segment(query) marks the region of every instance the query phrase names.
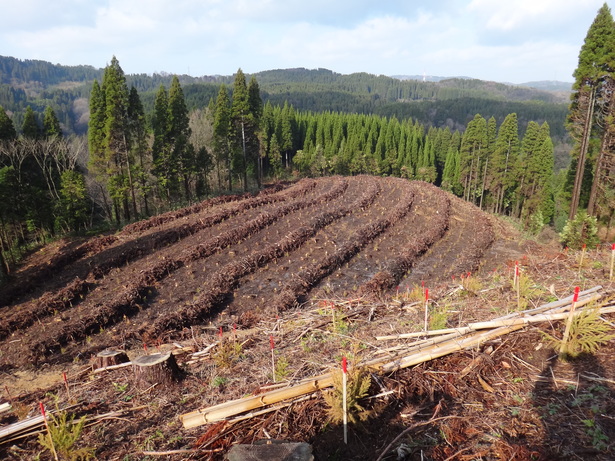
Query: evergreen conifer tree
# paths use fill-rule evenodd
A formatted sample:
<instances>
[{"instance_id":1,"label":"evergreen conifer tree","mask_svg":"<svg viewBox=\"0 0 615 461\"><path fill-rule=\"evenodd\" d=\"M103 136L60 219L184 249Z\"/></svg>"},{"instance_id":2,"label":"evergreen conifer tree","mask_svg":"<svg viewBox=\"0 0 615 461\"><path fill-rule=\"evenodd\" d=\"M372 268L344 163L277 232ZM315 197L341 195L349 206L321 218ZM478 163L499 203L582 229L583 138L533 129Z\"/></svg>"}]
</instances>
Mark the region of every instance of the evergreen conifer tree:
<instances>
[{"instance_id":1,"label":"evergreen conifer tree","mask_svg":"<svg viewBox=\"0 0 615 461\"><path fill-rule=\"evenodd\" d=\"M5 140L11 140L16 138L17 134L14 125L12 121L8 116L2 106L0 106L0 141Z\"/></svg>"},{"instance_id":2,"label":"evergreen conifer tree","mask_svg":"<svg viewBox=\"0 0 615 461\"><path fill-rule=\"evenodd\" d=\"M575 177L571 197L569 219L573 219L578 210L582 195L582 188L587 187L583 180L585 176L585 170L590 154L591 139L595 129L596 115L604 106L609 106L606 101L613 92L613 72L615 68L615 26L611 12L606 2L600 9L588 31L579 55L579 62L574 74L575 79L567 126L570 134L576 143L573 151L576 167Z\"/></svg>"},{"instance_id":3,"label":"evergreen conifer tree","mask_svg":"<svg viewBox=\"0 0 615 461\"><path fill-rule=\"evenodd\" d=\"M63 134L60 124L55 112L51 106L47 106L44 113L43 126L43 133L44 137L49 138L61 138Z\"/></svg>"},{"instance_id":4,"label":"evergreen conifer tree","mask_svg":"<svg viewBox=\"0 0 615 461\"><path fill-rule=\"evenodd\" d=\"M231 124L231 119L230 102L226 86L224 84L220 86L216 101L216 107L214 116L213 133L214 156L216 161L217 174L218 178L219 188L222 189L222 170L223 164L226 168L228 177L228 190L232 191L232 182L231 155L229 139Z\"/></svg>"},{"instance_id":5,"label":"evergreen conifer tree","mask_svg":"<svg viewBox=\"0 0 615 461\"><path fill-rule=\"evenodd\" d=\"M36 115L31 107L32 106L27 106L24 116L22 127L22 134L25 139L36 139L40 138L41 130Z\"/></svg>"}]
</instances>

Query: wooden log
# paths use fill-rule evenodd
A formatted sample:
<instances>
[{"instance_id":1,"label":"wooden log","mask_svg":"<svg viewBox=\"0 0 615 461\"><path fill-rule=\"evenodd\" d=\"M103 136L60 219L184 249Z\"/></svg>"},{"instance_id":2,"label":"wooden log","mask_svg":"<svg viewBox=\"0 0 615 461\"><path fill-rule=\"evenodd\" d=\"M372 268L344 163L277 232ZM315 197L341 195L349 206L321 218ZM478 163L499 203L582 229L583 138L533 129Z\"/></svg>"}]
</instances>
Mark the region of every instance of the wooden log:
<instances>
[{"instance_id":1,"label":"wooden log","mask_svg":"<svg viewBox=\"0 0 615 461\"><path fill-rule=\"evenodd\" d=\"M159 353L156 354L146 355L139 357L132 361L134 376L137 387L144 389L155 385L159 385L164 388L169 386L179 380L182 374L173 355L170 353L163 354Z\"/></svg>"},{"instance_id":2,"label":"wooden log","mask_svg":"<svg viewBox=\"0 0 615 461\"><path fill-rule=\"evenodd\" d=\"M124 351L113 349L105 349L97 354L95 359L94 370L124 363L129 362L129 359L127 355Z\"/></svg>"}]
</instances>

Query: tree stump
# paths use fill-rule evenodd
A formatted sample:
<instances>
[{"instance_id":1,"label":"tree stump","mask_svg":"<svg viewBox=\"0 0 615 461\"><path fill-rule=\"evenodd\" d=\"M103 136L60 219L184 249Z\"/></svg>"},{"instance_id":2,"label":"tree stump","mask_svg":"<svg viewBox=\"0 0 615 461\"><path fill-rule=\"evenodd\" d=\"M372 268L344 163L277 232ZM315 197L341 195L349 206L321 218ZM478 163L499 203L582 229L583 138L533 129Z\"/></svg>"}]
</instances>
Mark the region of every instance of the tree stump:
<instances>
[{"instance_id":1,"label":"tree stump","mask_svg":"<svg viewBox=\"0 0 615 461\"><path fill-rule=\"evenodd\" d=\"M144 389L157 384L163 388L168 386L179 380L181 376L181 372L174 357L171 353L159 353L142 356L132 361L134 377L137 387Z\"/></svg>"},{"instance_id":2,"label":"tree stump","mask_svg":"<svg viewBox=\"0 0 615 461\"><path fill-rule=\"evenodd\" d=\"M129 362L129 359L125 352L123 351L112 349L105 349L97 354L94 366L94 369L103 368L108 366L117 365L123 363Z\"/></svg>"}]
</instances>

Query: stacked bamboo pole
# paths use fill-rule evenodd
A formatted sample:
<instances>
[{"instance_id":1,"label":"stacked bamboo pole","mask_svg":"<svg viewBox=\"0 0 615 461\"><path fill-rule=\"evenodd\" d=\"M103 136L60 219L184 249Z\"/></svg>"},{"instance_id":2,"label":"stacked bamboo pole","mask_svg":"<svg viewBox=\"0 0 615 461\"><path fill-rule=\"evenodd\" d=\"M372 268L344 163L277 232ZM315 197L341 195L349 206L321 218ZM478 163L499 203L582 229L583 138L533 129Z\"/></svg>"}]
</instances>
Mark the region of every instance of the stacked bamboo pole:
<instances>
[{"instance_id":1,"label":"stacked bamboo pole","mask_svg":"<svg viewBox=\"0 0 615 461\"><path fill-rule=\"evenodd\" d=\"M359 363L358 366L369 368L378 373L390 373L447 355L457 351L478 346L483 343L523 328L529 324L568 318L572 296L530 310L510 314L488 322L476 322L460 328L377 337L381 340L411 338L419 336L431 338L413 342L397 352L395 356L388 355ZM192 428L293 399L333 386L333 371L319 376L305 379L287 388L277 389L261 394L227 402L181 415L180 418L185 428ZM601 287L595 287L579 294L579 299L574 316L584 311L581 307L599 299ZM599 313L615 313L615 304L599 308Z\"/></svg>"}]
</instances>

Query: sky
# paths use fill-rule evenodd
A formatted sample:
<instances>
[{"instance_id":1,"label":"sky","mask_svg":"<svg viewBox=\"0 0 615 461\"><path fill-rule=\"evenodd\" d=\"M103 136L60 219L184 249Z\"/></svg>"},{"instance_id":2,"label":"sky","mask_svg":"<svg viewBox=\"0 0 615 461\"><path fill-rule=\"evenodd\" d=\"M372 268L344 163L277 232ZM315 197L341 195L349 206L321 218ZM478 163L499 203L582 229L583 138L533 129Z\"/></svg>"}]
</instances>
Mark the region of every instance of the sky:
<instances>
[{"instance_id":1,"label":"sky","mask_svg":"<svg viewBox=\"0 0 615 461\"><path fill-rule=\"evenodd\" d=\"M266 70L303 67L308 69L325 68L343 74L358 72L388 75L464 76L501 82L520 83L543 80L571 81L586 33L604 0L52 0L0 0L0 55L24 59L38 59L65 65L90 65L102 69L115 55L126 74L163 72L196 76L211 75L233 75L239 67L248 74Z\"/></svg>"}]
</instances>

